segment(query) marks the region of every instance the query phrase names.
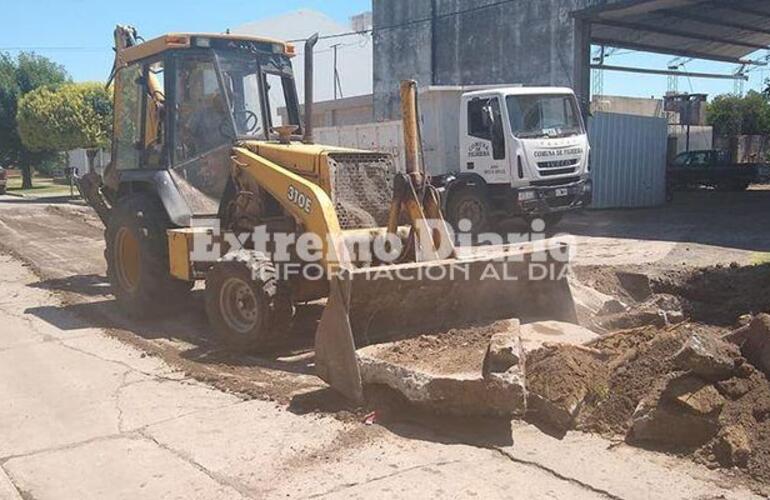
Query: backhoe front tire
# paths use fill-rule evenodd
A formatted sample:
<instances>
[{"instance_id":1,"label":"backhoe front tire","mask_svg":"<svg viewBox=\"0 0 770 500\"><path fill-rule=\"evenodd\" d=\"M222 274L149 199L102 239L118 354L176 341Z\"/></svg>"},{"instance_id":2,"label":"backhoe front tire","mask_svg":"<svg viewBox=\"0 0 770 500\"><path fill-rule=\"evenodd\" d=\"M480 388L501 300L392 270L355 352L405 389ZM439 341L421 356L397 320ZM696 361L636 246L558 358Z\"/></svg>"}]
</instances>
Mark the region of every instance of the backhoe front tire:
<instances>
[{"instance_id":1,"label":"backhoe front tire","mask_svg":"<svg viewBox=\"0 0 770 500\"><path fill-rule=\"evenodd\" d=\"M206 312L211 326L220 339L231 349L238 351L265 351L274 346L274 341L281 330L290 320L291 312L286 312L282 296L279 292L278 274L272 261L259 251L239 250L228 254L208 271L206 278L205 301Z\"/></svg>"},{"instance_id":2,"label":"backhoe front tire","mask_svg":"<svg viewBox=\"0 0 770 500\"><path fill-rule=\"evenodd\" d=\"M165 211L159 200L151 195L140 193L127 196L119 201L113 209L105 231L107 272L113 293L123 310L133 317L140 318L156 317L172 310L189 294L192 283L173 278L170 274L167 237L166 231L172 226Z\"/></svg>"}]
</instances>

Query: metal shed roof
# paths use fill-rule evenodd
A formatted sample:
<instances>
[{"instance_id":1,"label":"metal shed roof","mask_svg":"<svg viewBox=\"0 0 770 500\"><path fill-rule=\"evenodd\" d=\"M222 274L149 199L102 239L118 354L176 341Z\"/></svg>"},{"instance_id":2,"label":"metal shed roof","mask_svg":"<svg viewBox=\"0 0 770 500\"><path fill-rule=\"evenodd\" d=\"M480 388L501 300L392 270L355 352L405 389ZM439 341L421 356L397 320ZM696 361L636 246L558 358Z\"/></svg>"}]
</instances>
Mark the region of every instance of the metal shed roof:
<instances>
[{"instance_id":1,"label":"metal shed roof","mask_svg":"<svg viewBox=\"0 0 770 500\"><path fill-rule=\"evenodd\" d=\"M605 45L698 58L740 63L747 62L743 59L757 50L770 48L770 1L764 0L623 0L575 12L576 16L591 22L591 39L594 44Z\"/></svg>"}]
</instances>

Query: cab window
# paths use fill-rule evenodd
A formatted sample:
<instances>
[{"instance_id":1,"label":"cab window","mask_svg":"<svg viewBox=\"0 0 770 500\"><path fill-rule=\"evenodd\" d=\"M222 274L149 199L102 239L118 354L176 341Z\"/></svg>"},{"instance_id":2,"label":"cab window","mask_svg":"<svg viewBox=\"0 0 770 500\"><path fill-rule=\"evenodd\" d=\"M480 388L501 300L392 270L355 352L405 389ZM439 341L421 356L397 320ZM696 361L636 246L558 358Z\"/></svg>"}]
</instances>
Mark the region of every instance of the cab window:
<instances>
[{"instance_id":1,"label":"cab window","mask_svg":"<svg viewBox=\"0 0 770 500\"><path fill-rule=\"evenodd\" d=\"M153 168L157 169L165 167L167 163L166 135L165 130L166 106L164 68L163 62L155 62L145 66L143 75L144 97L144 143L142 164L148 168Z\"/></svg>"},{"instance_id":2,"label":"cab window","mask_svg":"<svg viewBox=\"0 0 770 500\"><path fill-rule=\"evenodd\" d=\"M176 121L174 158L176 165L206 153L232 141L234 134L232 130L232 123L225 99L222 94L213 57L207 54L189 55L179 58L177 63L176 80L177 117Z\"/></svg>"},{"instance_id":3,"label":"cab window","mask_svg":"<svg viewBox=\"0 0 770 500\"><path fill-rule=\"evenodd\" d=\"M139 169L139 164L141 144L141 133L142 89L141 83L142 69L140 65L136 64L122 69L116 74L115 83L114 149L113 153L116 168L121 170Z\"/></svg>"}]
</instances>

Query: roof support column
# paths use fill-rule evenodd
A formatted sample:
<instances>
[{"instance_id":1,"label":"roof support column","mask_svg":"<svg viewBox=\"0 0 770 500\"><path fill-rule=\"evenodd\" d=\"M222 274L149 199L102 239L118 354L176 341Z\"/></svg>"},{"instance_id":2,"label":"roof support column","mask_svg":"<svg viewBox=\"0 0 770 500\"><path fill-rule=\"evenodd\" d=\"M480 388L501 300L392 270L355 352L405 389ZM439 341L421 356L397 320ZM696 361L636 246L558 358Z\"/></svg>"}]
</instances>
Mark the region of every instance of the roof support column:
<instances>
[{"instance_id":1,"label":"roof support column","mask_svg":"<svg viewBox=\"0 0 770 500\"><path fill-rule=\"evenodd\" d=\"M575 28L574 30L573 87L580 104L585 119L590 109L590 89L591 83L590 79L591 49L591 26L590 22L580 17L574 17Z\"/></svg>"}]
</instances>

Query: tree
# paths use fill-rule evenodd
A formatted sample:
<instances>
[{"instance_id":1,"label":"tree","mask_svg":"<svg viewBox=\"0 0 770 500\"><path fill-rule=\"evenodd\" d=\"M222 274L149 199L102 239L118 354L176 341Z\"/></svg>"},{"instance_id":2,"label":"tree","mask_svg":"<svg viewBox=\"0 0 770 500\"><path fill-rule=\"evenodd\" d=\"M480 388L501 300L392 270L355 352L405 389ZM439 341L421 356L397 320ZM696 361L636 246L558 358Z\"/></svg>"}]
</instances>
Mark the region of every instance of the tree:
<instances>
[{"instance_id":1,"label":"tree","mask_svg":"<svg viewBox=\"0 0 770 500\"><path fill-rule=\"evenodd\" d=\"M717 134L726 137L741 135L770 135L770 102L764 94L754 91L749 91L745 97L733 95L719 95L709 105L707 109L707 122L713 126Z\"/></svg>"},{"instance_id":2,"label":"tree","mask_svg":"<svg viewBox=\"0 0 770 500\"><path fill-rule=\"evenodd\" d=\"M749 135L765 135L770 134L770 103L764 95L751 89L742 100L742 114L743 118L742 129L742 134Z\"/></svg>"},{"instance_id":3,"label":"tree","mask_svg":"<svg viewBox=\"0 0 770 500\"><path fill-rule=\"evenodd\" d=\"M733 136L741 134L743 119L742 113L741 98L735 95L719 95L707 106L707 122L713 127L716 134L722 136Z\"/></svg>"},{"instance_id":4,"label":"tree","mask_svg":"<svg viewBox=\"0 0 770 500\"><path fill-rule=\"evenodd\" d=\"M32 187L32 166L50 156L50 152L34 152L25 147L18 133L17 122L16 118L19 99L24 95L42 86L55 86L68 82L70 79L63 67L44 57L29 53L22 53L15 59L4 53L0 53L0 165L15 165L21 167L23 176L23 188L28 189Z\"/></svg>"},{"instance_id":5,"label":"tree","mask_svg":"<svg viewBox=\"0 0 770 500\"><path fill-rule=\"evenodd\" d=\"M17 117L19 134L25 146L32 151L67 151L80 148L86 149L88 153L89 167L93 170L93 160L98 149L108 146L111 137L112 107L110 96L104 86L98 83L65 84L57 88L42 87L27 94L19 101Z\"/></svg>"}]
</instances>

